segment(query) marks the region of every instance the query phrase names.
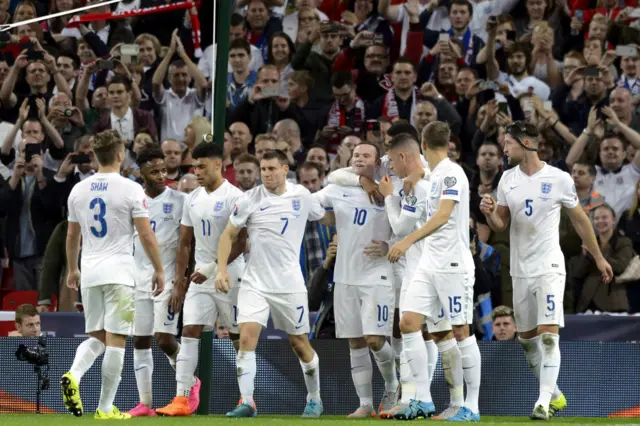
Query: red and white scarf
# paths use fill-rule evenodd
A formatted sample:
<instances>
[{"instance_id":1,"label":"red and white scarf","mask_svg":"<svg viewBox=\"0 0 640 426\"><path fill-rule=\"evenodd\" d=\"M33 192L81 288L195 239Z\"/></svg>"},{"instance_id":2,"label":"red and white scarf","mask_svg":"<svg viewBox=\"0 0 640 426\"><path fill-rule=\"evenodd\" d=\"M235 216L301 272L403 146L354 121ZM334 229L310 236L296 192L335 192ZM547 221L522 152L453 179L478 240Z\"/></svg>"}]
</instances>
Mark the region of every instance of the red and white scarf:
<instances>
[{"instance_id":1,"label":"red and white scarf","mask_svg":"<svg viewBox=\"0 0 640 426\"><path fill-rule=\"evenodd\" d=\"M338 101L334 101L328 114L327 126L341 127L342 126L348 126L345 108L340 105ZM355 116L353 126L354 133L358 133L362 130L365 118L365 104L356 94L355 101ZM337 152L337 147L339 146L340 142L339 138L330 141L329 151L333 153Z\"/></svg>"},{"instance_id":2,"label":"red and white scarf","mask_svg":"<svg viewBox=\"0 0 640 426\"><path fill-rule=\"evenodd\" d=\"M391 88L387 93L384 98L382 109L382 116L388 117L392 122L399 118L399 111L395 94L395 90ZM413 88L412 101L410 120L411 124L414 125L413 113L415 109L417 103L421 98L421 97L416 87Z\"/></svg>"},{"instance_id":3,"label":"red and white scarf","mask_svg":"<svg viewBox=\"0 0 640 426\"><path fill-rule=\"evenodd\" d=\"M126 11L86 14L73 17L66 26L70 28L78 27L82 23L87 23L102 20L107 20L122 19L159 13L172 12L178 10L189 10L191 24L193 47L194 45L194 55L197 57L202 57L200 23L197 13L190 13L191 9L197 6L197 1L181 1L181 2L157 6Z\"/></svg>"}]
</instances>

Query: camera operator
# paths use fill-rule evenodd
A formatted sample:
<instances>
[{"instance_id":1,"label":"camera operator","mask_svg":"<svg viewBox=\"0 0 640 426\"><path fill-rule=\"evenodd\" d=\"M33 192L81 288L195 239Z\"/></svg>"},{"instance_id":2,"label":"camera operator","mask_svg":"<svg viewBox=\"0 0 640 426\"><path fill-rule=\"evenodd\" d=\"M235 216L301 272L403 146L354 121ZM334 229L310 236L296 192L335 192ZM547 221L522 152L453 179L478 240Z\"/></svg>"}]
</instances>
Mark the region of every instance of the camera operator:
<instances>
[{"instance_id":1,"label":"camera operator","mask_svg":"<svg viewBox=\"0 0 640 426\"><path fill-rule=\"evenodd\" d=\"M73 107L71 99L65 93L59 93L51 98L49 105L48 119L53 125L64 142L62 149L52 149L45 159L47 168L57 170L67 153L73 152L75 141L82 137L87 131L81 111L77 108Z\"/></svg>"},{"instance_id":2,"label":"camera operator","mask_svg":"<svg viewBox=\"0 0 640 426\"><path fill-rule=\"evenodd\" d=\"M18 307L15 312L15 324L16 330L9 333L8 335L16 337L18 336L23 337L39 337L41 330L40 313L32 304L23 304Z\"/></svg>"}]
</instances>

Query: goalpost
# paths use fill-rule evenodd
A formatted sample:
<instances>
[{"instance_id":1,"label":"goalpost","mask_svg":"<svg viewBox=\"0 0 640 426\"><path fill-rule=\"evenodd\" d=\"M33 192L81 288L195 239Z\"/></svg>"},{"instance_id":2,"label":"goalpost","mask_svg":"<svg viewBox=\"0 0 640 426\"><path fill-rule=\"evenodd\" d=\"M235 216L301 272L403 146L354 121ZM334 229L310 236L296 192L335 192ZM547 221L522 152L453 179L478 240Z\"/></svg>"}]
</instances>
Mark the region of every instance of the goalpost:
<instances>
[{"instance_id":1,"label":"goalpost","mask_svg":"<svg viewBox=\"0 0 640 426\"><path fill-rule=\"evenodd\" d=\"M211 133L214 137L214 142L223 145L226 117L226 94L229 44L230 22L231 16L235 7L235 0L213 0L213 43L218 46L214 49L216 56L211 74L213 79L211 103L212 113L212 126ZM199 363L199 377L201 381L200 398L200 403L197 413L201 415L208 415L210 411L210 400L212 380L212 366L213 332L202 333L200 344Z\"/></svg>"}]
</instances>

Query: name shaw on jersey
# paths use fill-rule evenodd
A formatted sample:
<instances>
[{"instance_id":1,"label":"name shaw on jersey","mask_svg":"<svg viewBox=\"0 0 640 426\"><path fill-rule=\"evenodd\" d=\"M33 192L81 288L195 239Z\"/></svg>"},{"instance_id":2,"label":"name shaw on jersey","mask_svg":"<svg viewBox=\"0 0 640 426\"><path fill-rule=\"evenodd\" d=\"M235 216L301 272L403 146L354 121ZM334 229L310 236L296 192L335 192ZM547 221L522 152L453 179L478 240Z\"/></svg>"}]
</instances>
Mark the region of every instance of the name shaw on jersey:
<instances>
[{"instance_id":1,"label":"name shaw on jersey","mask_svg":"<svg viewBox=\"0 0 640 426\"><path fill-rule=\"evenodd\" d=\"M93 192L102 192L107 191L108 187L108 183L106 182L102 182L98 181L100 182L92 182L91 184L90 191Z\"/></svg>"}]
</instances>

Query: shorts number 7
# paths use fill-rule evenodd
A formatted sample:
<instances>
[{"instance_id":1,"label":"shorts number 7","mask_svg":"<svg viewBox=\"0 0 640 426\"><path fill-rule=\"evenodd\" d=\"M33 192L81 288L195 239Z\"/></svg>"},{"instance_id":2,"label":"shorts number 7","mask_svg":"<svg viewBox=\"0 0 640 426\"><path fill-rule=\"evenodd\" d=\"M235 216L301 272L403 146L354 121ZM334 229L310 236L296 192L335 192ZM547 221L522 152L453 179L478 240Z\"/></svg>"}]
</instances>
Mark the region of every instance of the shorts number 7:
<instances>
[{"instance_id":1,"label":"shorts number 7","mask_svg":"<svg viewBox=\"0 0 640 426\"><path fill-rule=\"evenodd\" d=\"M298 306L296 309L300 311L300 316L298 321L299 325L302 321L304 313L304 306Z\"/></svg>"}]
</instances>

